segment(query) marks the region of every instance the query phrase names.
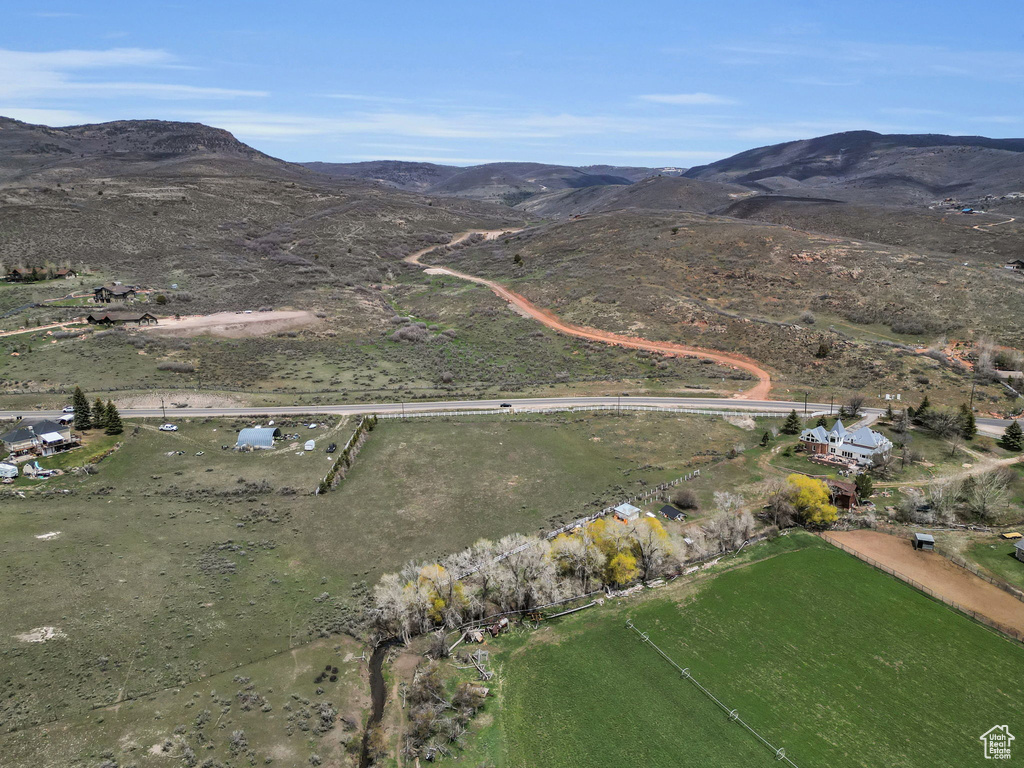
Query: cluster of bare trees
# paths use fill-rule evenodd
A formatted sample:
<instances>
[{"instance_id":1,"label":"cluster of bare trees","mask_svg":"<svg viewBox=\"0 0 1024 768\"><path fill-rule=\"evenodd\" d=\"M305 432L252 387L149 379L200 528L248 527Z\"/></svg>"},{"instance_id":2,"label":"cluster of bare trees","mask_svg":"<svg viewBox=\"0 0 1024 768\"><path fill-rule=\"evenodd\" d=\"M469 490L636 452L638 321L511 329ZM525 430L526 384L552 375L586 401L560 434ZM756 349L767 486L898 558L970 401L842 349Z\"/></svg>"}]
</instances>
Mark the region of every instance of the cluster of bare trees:
<instances>
[{"instance_id":1,"label":"cluster of bare trees","mask_svg":"<svg viewBox=\"0 0 1024 768\"><path fill-rule=\"evenodd\" d=\"M405 735L404 752L408 758L424 757L432 761L438 753L449 756L448 745L453 744L461 746L470 720L483 705L489 692L487 687L473 682L460 682L450 694L437 661L431 661L420 668L408 690L407 702L410 726Z\"/></svg>"},{"instance_id":2,"label":"cluster of bare trees","mask_svg":"<svg viewBox=\"0 0 1024 768\"><path fill-rule=\"evenodd\" d=\"M586 594L604 587L622 587L640 580L645 581L678 571L685 562L735 548L755 534L755 520L749 512L741 511L743 500L738 494L719 492L714 495L718 514L703 526L693 526L682 536L668 533L658 520L647 516L630 523L601 518L552 540L513 533L495 542L484 540L437 563L409 563L399 572L383 576L374 590L371 617L375 631L381 636L397 636L404 641L438 628L456 628L468 621L498 612L525 611L569 597Z\"/></svg>"},{"instance_id":3,"label":"cluster of bare trees","mask_svg":"<svg viewBox=\"0 0 1024 768\"><path fill-rule=\"evenodd\" d=\"M1008 489L1013 478L1011 470L1001 468L984 473L959 478L955 477L931 483L924 490L906 488L896 510L897 516L901 521L919 524L950 524L962 519L979 519L983 521L991 521L999 517L1008 506L1010 494Z\"/></svg>"}]
</instances>

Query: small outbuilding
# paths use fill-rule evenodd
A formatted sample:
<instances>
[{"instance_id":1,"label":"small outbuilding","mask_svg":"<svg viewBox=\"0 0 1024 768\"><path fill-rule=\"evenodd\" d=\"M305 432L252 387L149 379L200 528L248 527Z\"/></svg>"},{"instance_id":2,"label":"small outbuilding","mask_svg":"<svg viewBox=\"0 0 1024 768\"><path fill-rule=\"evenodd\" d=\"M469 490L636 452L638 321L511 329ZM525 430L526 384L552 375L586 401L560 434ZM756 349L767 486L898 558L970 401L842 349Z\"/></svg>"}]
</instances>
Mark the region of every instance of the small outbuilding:
<instances>
[{"instance_id":1,"label":"small outbuilding","mask_svg":"<svg viewBox=\"0 0 1024 768\"><path fill-rule=\"evenodd\" d=\"M856 488L856 484L853 482L828 479L827 483L832 503L840 509L848 510L857 505L859 501Z\"/></svg>"},{"instance_id":2,"label":"small outbuilding","mask_svg":"<svg viewBox=\"0 0 1024 768\"><path fill-rule=\"evenodd\" d=\"M1024 540L1018 540L1015 544L1015 557L1020 561L1024 562Z\"/></svg>"},{"instance_id":3,"label":"small outbuilding","mask_svg":"<svg viewBox=\"0 0 1024 768\"><path fill-rule=\"evenodd\" d=\"M1016 259L1008 262L1004 266L1004 268L1014 271L1024 271L1024 260L1020 259Z\"/></svg>"},{"instance_id":4,"label":"small outbuilding","mask_svg":"<svg viewBox=\"0 0 1024 768\"><path fill-rule=\"evenodd\" d=\"M15 479L19 476L19 470L16 465L5 463L0 463L0 479L8 480Z\"/></svg>"},{"instance_id":5,"label":"small outbuilding","mask_svg":"<svg viewBox=\"0 0 1024 768\"><path fill-rule=\"evenodd\" d=\"M281 430L276 427L254 427L240 430L236 443L236 449L272 449L274 446L274 440L282 436Z\"/></svg>"},{"instance_id":6,"label":"small outbuilding","mask_svg":"<svg viewBox=\"0 0 1024 768\"><path fill-rule=\"evenodd\" d=\"M622 522L631 522L638 519L641 511L639 508L629 503L624 503L614 508L614 516Z\"/></svg>"},{"instance_id":7,"label":"small outbuilding","mask_svg":"<svg viewBox=\"0 0 1024 768\"><path fill-rule=\"evenodd\" d=\"M914 549L919 550L930 551L934 550L935 541L933 536L929 534L915 533L911 542Z\"/></svg>"},{"instance_id":8,"label":"small outbuilding","mask_svg":"<svg viewBox=\"0 0 1024 768\"><path fill-rule=\"evenodd\" d=\"M663 505L659 511L664 516L668 519L674 521L684 520L687 515L671 505Z\"/></svg>"}]
</instances>

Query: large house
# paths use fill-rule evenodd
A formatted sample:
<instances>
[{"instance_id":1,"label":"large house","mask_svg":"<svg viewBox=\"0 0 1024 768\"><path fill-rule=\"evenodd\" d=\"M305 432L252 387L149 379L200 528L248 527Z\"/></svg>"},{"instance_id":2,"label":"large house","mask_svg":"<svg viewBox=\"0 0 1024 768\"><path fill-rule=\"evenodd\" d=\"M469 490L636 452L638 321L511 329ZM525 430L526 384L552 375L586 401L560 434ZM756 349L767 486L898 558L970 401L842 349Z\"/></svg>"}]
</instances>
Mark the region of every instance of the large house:
<instances>
[{"instance_id":1,"label":"large house","mask_svg":"<svg viewBox=\"0 0 1024 768\"><path fill-rule=\"evenodd\" d=\"M21 422L15 429L0 436L0 440L10 453L10 458L15 461L32 456L47 456L76 447L81 442L72 434L70 425L48 420L30 422Z\"/></svg>"},{"instance_id":2,"label":"large house","mask_svg":"<svg viewBox=\"0 0 1024 768\"><path fill-rule=\"evenodd\" d=\"M1024 271L1024 260L1020 259L1016 259L1008 262L1004 265L1006 269L1017 271Z\"/></svg>"},{"instance_id":3,"label":"large house","mask_svg":"<svg viewBox=\"0 0 1024 768\"><path fill-rule=\"evenodd\" d=\"M150 313L146 312L96 312L88 315L86 319L89 324L104 325L123 325L127 324L144 325L154 325L158 324L158 318Z\"/></svg>"},{"instance_id":4,"label":"large house","mask_svg":"<svg viewBox=\"0 0 1024 768\"><path fill-rule=\"evenodd\" d=\"M98 286L94 290L94 302L99 303L109 303L112 301L133 301L136 297L136 290L130 286L119 284Z\"/></svg>"},{"instance_id":5,"label":"large house","mask_svg":"<svg viewBox=\"0 0 1024 768\"><path fill-rule=\"evenodd\" d=\"M886 455L892 450L892 442L882 434L865 426L853 432L846 429L841 420L837 420L830 431L821 425L802 432L799 439L804 449L812 455L832 457L862 466L871 466L876 458Z\"/></svg>"}]
</instances>

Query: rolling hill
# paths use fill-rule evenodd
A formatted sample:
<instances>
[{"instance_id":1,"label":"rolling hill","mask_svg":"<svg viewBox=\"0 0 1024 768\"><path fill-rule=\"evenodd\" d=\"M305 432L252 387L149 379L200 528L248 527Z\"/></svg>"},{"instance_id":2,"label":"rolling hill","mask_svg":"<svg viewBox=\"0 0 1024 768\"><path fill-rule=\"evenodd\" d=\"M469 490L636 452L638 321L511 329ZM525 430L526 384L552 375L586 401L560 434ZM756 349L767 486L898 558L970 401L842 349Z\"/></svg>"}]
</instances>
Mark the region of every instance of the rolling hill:
<instances>
[{"instance_id":1,"label":"rolling hill","mask_svg":"<svg viewBox=\"0 0 1024 768\"><path fill-rule=\"evenodd\" d=\"M356 179L335 179L263 154L222 130L194 123L135 121L57 128L0 120L0 261L5 267L56 264L83 269L102 279L118 279L164 290L176 283L181 291L170 295L169 310L205 311L291 303L306 308L323 306L332 290L341 298L331 302L333 312L350 308L354 326L367 322L368 308L381 304L352 295L353 290L385 279L409 251L449 240L452 233L477 228L499 228L521 222L520 214L503 207L454 198L429 201L416 195ZM187 306L175 307L175 297L188 296Z\"/></svg>"},{"instance_id":2,"label":"rolling hill","mask_svg":"<svg viewBox=\"0 0 1024 768\"><path fill-rule=\"evenodd\" d=\"M334 163L312 162L302 164L307 168L335 178L358 178L376 181L388 186L426 194L455 196L508 203L515 203L532 196L558 190L627 185L657 175L681 175L684 169L599 165L576 167L524 162L505 162L462 167L421 162L382 160L357 163Z\"/></svg>"},{"instance_id":3,"label":"rolling hill","mask_svg":"<svg viewBox=\"0 0 1024 768\"><path fill-rule=\"evenodd\" d=\"M869 131L853 131L752 149L710 164L689 169L686 174L689 178L745 185L760 191L822 196L869 202L916 204L948 197L973 198L1017 192L1024 186L1024 140L940 135L884 135Z\"/></svg>"}]
</instances>

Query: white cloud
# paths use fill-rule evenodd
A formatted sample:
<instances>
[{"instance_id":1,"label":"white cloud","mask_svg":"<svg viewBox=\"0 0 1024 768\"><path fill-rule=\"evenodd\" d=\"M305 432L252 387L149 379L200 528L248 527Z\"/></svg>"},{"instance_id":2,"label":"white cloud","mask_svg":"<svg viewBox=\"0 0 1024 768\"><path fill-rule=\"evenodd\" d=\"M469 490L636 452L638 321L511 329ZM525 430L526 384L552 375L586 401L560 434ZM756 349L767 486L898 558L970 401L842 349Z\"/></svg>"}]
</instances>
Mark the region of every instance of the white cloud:
<instances>
[{"instance_id":1,"label":"white cloud","mask_svg":"<svg viewBox=\"0 0 1024 768\"><path fill-rule=\"evenodd\" d=\"M0 115L24 122L52 126L78 125L95 122L96 119L83 113L71 110L39 108L27 108L9 107L0 105Z\"/></svg>"},{"instance_id":2,"label":"white cloud","mask_svg":"<svg viewBox=\"0 0 1024 768\"><path fill-rule=\"evenodd\" d=\"M256 97L265 96L267 92L169 83L125 81L120 79L113 81L82 79L79 73L95 70L134 70L142 68L178 69L179 65L171 54L160 49L114 48L105 50L64 50L44 52L29 52L0 49L0 98L30 100L35 107L40 100L82 97L114 97L125 96L164 99Z\"/></svg>"},{"instance_id":3,"label":"white cloud","mask_svg":"<svg viewBox=\"0 0 1024 768\"><path fill-rule=\"evenodd\" d=\"M700 92L693 93L663 94L647 94L637 97L641 100L654 103L677 105L725 105L738 103L733 99L718 95Z\"/></svg>"}]
</instances>

